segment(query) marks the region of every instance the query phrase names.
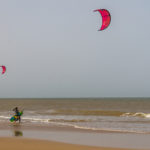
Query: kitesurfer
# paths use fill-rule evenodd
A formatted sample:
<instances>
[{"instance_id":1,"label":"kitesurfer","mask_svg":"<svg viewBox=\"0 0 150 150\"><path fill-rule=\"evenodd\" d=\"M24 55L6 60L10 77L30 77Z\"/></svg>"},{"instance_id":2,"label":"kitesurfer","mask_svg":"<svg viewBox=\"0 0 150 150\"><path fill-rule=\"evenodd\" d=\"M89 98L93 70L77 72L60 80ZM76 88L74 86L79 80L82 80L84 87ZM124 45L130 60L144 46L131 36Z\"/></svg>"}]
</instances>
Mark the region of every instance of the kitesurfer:
<instances>
[{"instance_id":1,"label":"kitesurfer","mask_svg":"<svg viewBox=\"0 0 150 150\"><path fill-rule=\"evenodd\" d=\"M17 116L17 119L15 121L19 120L19 124L21 122L21 118L20 113L18 109L18 107L16 107L12 110L15 112L15 116Z\"/></svg>"}]
</instances>

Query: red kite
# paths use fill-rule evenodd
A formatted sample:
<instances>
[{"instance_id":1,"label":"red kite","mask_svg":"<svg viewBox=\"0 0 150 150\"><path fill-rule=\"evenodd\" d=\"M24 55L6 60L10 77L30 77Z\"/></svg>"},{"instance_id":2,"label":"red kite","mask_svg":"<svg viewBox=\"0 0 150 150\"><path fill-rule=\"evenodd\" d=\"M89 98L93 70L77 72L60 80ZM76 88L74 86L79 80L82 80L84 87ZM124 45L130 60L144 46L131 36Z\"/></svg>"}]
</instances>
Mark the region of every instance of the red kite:
<instances>
[{"instance_id":1,"label":"red kite","mask_svg":"<svg viewBox=\"0 0 150 150\"><path fill-rule=\"evenodd\" d=\"M104 9L96 9L98 10L94 10L95 13L97 11L101 14L102 18L102 24L100 29L98 30L101 31L105 29L109 26L111 20L111 16L108 10Z\"/></svg>"},{"instance_id":2,"label":"red kite","mask_svg":"<svg viewBox=\"0 0 150 150\"><path fill-rule=\"evenodd\" d=\"M2 73L3 75L6 71L6 67L2 65L3 66L0 66L2 69Z\"/></svg>"}]
</instances>

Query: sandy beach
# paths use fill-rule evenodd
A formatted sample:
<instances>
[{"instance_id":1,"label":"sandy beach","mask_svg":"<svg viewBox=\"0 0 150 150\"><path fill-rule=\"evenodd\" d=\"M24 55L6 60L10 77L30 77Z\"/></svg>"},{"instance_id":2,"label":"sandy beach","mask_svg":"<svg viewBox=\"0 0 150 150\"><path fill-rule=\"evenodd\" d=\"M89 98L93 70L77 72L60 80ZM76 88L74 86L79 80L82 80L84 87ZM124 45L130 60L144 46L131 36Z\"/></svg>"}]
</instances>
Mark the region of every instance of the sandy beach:
<instances>
[{"instance_id":1,"label":"sandy beach","mask_svg":"<svg viewBox=\"0 0 150 150\"><path fill-rule=\"evenodd\" d=\"M137 100L131 100L130 110L126 105L127 98L125 101L109 99L107 100L99 99L101 100L81 100L77 99L67 100L44 100L0 100L0 148L5 150L6 149L30 149L35 150L42 149L46 150L47 149L57 150L58 149L65 150L82 149L91 150L95 149L104 150L150 150L150 141L149 112L150 100L142 100L142 102ZM21 119L21 123L17 122L10 122L9 120L13 113L12 111L9 111L17 105L22 106L29 109L25 110L23 115ZM143 105L144 109L142 107L141 113L138 114L139 108L135 108L135 103L137 107L138 106ZM135 113L128 113L131 109L135 109ZM116 111L109 110L109 105ZM118 112L117 108L121 109ZM102 111L98 108L101 107ZM148 112L145 112L146 108ZM103 110L104 108L107 110Z\"/></svg>"},{"instance_id":2,"label":"sandy beach","mask_svg":"<svg viewBox=\"0 0 150 150\"><path fill-rule=\"evenodd\" d=\"M132 150L130 149L114 148L104 148L100 147L86 146L70 144L63 143L50 141L42 140L38 140L22 138L0 138L0 148L3 150L11 150L9 149L16 150L47 150L51 150L49 149L56 150Z\"/></svg>"},{"instance_id":3,"label":"sandy beach","mask_svg":"<svg viewBox=\"0 0 150 150\"><path fill-rule=\"evenodd\" d=\"M143 135L145 136L139 135L126 134L110 133L93 133L78 131L68 131L64 129L54 130L53 129L49 130L28 130L24 129L16 130L8 129L6 130L0 130L0 148L4 150L8 150L12 149L18 150L22 149L23 150L46 150L50 149L55 150L149 150L149 135Z\"/></svg>"}]
</instances>

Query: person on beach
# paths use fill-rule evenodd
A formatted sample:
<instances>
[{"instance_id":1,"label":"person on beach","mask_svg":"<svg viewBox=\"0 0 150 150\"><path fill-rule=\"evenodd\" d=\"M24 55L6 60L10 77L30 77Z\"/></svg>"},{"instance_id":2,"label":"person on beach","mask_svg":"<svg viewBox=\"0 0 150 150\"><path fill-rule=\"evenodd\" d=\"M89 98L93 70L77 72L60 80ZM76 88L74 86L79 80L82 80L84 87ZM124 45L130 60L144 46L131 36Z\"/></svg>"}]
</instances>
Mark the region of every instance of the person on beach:
<instances>
[{"instance_id":1,"label":"person on beach","mask_svg":"<svg viewBox=\"0 0 150 150\"><path fill-rule=\"evenodd\" d=\"M21 118L20 113L18 109L18 107L16 107L12 110L15 112L15 116L17 116L17 119L15 121L19 120L19 124L21 122Z\"/></svg>"}]
</instances>

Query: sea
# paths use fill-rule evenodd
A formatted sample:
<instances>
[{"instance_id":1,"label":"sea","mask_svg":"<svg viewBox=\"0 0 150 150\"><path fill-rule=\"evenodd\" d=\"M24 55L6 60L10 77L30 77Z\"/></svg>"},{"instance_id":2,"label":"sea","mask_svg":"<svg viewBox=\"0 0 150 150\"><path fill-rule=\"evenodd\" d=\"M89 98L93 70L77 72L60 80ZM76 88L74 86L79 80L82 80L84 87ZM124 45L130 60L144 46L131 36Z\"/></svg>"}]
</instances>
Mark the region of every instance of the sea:
<instances>
[{"instance_id":1,"label":"sea","mask_svg":"<svg viewBox=\"0 0 150 150\"><path fill-rule=\"evenodd\" d=\"M37 125L51 127L51 126L62 127L68 127L76 129L95 131L118 132L133 133L146 134L150 134L150 98L65 98L45 99L39 98L41 99L0 99L0 124L11 124L9 120L14 114L13 108L18 107L19 109L24 111L23 115L21 119L22 124L27 124L28 126Z\"/></svg>"}]
</instances>

